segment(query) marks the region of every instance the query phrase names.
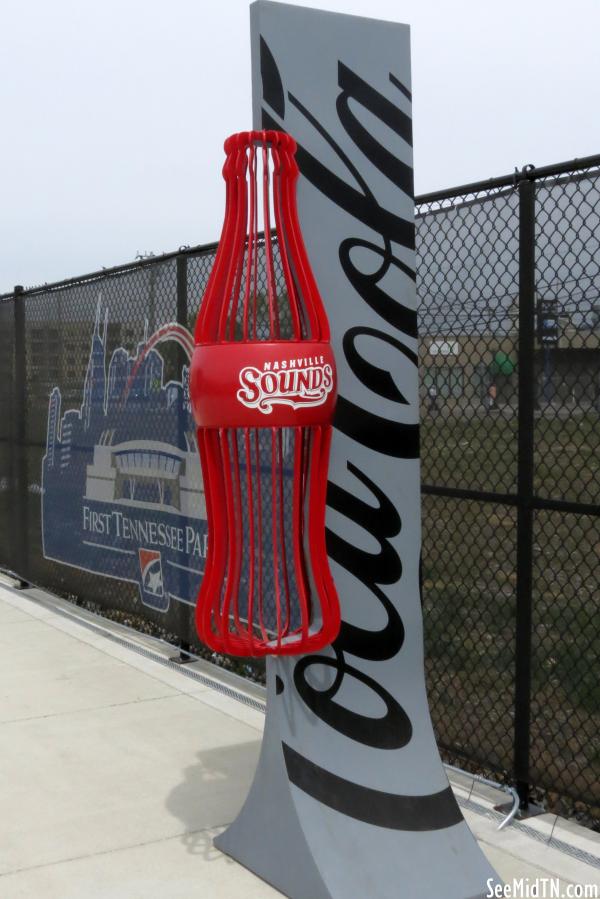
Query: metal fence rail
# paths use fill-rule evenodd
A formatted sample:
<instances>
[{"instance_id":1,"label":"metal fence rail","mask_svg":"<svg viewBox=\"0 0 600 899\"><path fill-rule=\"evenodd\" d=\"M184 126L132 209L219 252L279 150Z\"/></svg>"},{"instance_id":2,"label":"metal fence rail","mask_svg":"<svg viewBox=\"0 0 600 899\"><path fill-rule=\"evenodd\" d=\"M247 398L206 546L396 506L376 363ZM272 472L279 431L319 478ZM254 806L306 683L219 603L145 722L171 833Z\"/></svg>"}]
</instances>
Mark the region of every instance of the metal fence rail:
<instances>
[{"instance_id":1,"label":"metal fence rail","mask_svg":"<svg viewBox=\"0 0 600 899\"><path fill-rule=\"evenodd\" d=\"M417 197L417 254L422 412L423 584L428 686L435 728L445 759L516 782L522 801L542 794L554 810L584 815L587 822L600 826L600 689L598 685L600 529L600 155L540 169L528 167L510 176ZM185 648L196 644L192 605L202 563L202 532L192 526L199 510L193 431L187 399L186 359L177 328L192 329L216 249L212 243L0 297L0 564L28 581L96 605L105 615L169 636ZM158 549L142 557L139 540ZM181 565L182 548L191 561Z\"/></svg>"}]
</instances>

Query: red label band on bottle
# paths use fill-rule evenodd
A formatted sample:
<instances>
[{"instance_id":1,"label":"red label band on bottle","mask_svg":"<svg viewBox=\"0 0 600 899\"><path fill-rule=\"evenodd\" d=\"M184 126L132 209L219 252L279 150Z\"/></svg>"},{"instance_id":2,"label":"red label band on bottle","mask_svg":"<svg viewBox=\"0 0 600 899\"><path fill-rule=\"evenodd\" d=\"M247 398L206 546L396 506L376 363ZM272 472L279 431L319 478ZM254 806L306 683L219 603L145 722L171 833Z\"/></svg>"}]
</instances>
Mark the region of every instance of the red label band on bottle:
<instances>
[{"instance_id":1,"label":"red label band on bottle","mask_svg":"<svg viewBox=\"0 0 600 899\"><path fill-rule=\"evenodd\" d=\"M305 341L280 341L199 346L195 348L191 376L191 392L194 416L199 426L207 428L236 427L287 427L325 424L331 421L336 395L335 361L329 342Z\"/></svg>"}]
</instances>

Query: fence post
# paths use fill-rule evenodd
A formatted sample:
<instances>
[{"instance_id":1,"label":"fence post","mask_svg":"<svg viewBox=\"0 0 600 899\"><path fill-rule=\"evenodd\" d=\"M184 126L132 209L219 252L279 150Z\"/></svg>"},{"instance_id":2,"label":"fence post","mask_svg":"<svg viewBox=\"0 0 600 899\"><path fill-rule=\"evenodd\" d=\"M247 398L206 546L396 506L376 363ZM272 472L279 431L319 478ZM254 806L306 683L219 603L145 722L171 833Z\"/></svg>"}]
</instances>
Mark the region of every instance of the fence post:
<instances>
[{"instance_id":1,"label":"fence post","mask_svg":"<svg viewBox=\"0 0 600 899\"><path fill-rule=\"evenodd\" d=\"M176 259L176 311L177 323L181 325L187 329L188 325L187 265L188 259L183 253L179 253ZM190 645L189 641L180 636L180 651L178 656L172 657L171 661L182 664L193 661L193 657L189 655ZM183 349L178 345L178 370L183 372L183 365L190 364ZM180 414L178 424L179 432L179 445L184 446L184 436L182 432L185 427L185 420ZM180 624L179 631L181 636L183 626Z\"/></svg>"},{"instance_id":2,"label":"fence post","mask_svg":"<svg viewBox=\"0 0 600 899\"><path fill-rule=\"evenodd\" d=\"M26 578L28 566L28 493L26 427L27 377L26 358L24 289L21 285L15 285L13 307L14 315L15 364L14 377L14 441L12 449L14 456L13 506L14 510L14 571L21 579L23 586L27 583Z\"/></svg>"},{"instance_id":3,"label":"fence post","mask_svg":"<svg viewBox=\"0 0 600 899\"><path fill-rule=\"evenodd\" d=\"M522 808L527 808L529 800L532 624L533 510L534 476L534 431L535 383L534 378L535 320L535 183L524 169L519 184L519 285L518 388L518 472L516 616L515 663L514 774Z\"/></svg>"}]
</instances>

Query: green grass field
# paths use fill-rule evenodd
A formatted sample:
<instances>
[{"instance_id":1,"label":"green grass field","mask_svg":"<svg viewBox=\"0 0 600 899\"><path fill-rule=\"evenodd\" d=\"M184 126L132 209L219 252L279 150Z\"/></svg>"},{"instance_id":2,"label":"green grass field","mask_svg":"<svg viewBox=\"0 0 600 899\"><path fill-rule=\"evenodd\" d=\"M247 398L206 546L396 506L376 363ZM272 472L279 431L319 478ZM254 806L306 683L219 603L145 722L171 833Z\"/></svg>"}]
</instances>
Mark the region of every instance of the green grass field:
<instances>
[{"instance_id":1,"label":"green grass field","mask_svg":"<svg viewBox=\"0 0 600 899\"><path fill-rule=\"evenodd\" d=\"M485 758L499 769L511 768L516 596L516 510L508 506L431 496L423 496L424 602L429 693L439 740L470 756ZM532 782L553 791L555 804L562 792L600 806L600 574L600 517L540 510L534 515L532 745ZM447 416L424 420L422 438L423 483L511 493L516 489L516 421L494 414L468 419ZM540 497L599 504L600 500L600 417L591 415L564 420L536 417L535 488Z\"/></svg>"}]
</instances>

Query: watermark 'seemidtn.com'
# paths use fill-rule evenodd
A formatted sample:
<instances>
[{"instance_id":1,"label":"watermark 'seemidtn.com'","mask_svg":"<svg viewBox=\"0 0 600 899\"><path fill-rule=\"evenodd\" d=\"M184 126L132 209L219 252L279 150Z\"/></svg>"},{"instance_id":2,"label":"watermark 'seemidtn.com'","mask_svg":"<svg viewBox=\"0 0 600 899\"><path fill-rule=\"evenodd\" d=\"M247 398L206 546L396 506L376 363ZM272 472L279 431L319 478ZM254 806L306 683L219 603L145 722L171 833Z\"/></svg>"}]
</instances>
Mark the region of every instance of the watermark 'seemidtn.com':
<instances>
[{"instance_id":1,"label":"watermark 'seemidtn.com'","mask_svg":"<svg viewBox=\"0 0 600 899\"><path fill-rule=\"evenodd\" d=\"M596 884L562 884L558 878L521 878L515 879L505 884L495 884L491 877L487 882L488 891L486 895L490 899L600 899L600 886Z\"/></svg>"}]
</instances>

